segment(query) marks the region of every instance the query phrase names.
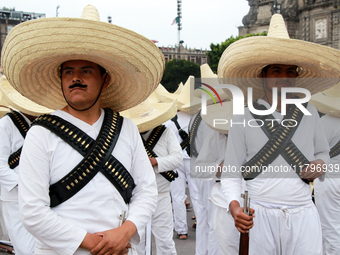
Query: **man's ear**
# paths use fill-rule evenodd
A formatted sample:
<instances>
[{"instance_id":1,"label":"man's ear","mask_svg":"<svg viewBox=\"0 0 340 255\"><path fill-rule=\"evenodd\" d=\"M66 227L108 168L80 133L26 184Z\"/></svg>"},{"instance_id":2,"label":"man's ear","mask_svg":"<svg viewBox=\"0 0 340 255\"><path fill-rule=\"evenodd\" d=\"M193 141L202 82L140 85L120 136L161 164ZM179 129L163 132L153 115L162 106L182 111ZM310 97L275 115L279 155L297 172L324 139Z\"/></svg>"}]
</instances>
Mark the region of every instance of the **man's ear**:
<instances>
[{"instance_id":1,"label":"man's ear","mask_svg":"<svg viewBox=\"0 0 340 255\"><path fill-rule=\"evenodd\" d=\"M108 86L109 85L111 80L111 75L110 77L109 73L105 73L104 75L103 73L103 77L105 80L105 82L103 86L103 90L105 90Z\"/></svg>"}]
</instances>

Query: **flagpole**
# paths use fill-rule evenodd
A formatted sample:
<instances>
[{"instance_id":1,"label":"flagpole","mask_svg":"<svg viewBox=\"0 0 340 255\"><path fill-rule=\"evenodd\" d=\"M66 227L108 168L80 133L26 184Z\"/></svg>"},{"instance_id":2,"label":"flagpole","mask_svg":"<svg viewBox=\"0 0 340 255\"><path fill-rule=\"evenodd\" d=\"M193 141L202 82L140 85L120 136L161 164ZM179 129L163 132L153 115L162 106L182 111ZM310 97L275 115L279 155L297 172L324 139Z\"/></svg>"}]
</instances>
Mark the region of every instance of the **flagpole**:
<instances>
[{"instance_id":1,"label":"flagpole","mask_svg":"<svg viewBox=\"0 0 340 255\"><path fill-rule=\"evenodd\" d=\"M181 6L182 0L177 0L177 8L178 20L177 24L178 28L178 60L180 61L181 57L180 59L180 49L181 45L180 36L180 30L182 29L181 24Z\"/></svg>"}]
</instances>

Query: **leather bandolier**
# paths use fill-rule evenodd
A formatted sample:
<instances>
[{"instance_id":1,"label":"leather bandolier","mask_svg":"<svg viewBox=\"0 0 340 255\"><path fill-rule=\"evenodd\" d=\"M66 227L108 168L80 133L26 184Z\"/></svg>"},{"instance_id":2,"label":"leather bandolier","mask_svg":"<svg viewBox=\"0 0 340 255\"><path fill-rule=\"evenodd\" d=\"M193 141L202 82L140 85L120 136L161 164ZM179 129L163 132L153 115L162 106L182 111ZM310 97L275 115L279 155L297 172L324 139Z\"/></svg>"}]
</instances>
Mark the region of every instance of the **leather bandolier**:
<instances>
[{"instance_id":1,"label":"leather bandolier","mask_svg":"<svg viewBox=\"0 0 340 255\"><path fill-rule=\"evenodd\" d=\"M199 112L194 119L192 125L191 124L191 128L189 131L189 146L188 155L197 158L199 153L198 154L195 142L195 139L197 134L198 128L202 120L202 118L200 112Z\"/></svg>"},{"instance_id":2,"label":"leather bandolier","mask_svg":"<svg viewBox=\"0 0 340 255\"><path fill-rule=\"evenodd\" d=\"M257 154L244 164L246 171L242 173L244 180L251 180L257 177L262 171L262 167L270 164L280 155L285 159L287 163L295 169L298 175L303 168L310 163L308 160L291 140L303 117L303 113L294 105L288 105L287 113L282 121L288 122L288 125L284 126L275 121L269 121L275 119L272 115L260 116L251 113L263 131L269 139L267 143L263 146ZM254 103L254 108L261 110L267 110L266 106L258 104L257 100ZM307 179L302 179L305 183L309 183ZM308 104L304 104L305 108ZM294 126L292 125L298 123Z\"/></svg>"},{"instance_id":3,"label":"leather bandolier","mask_svg":"<svg viewBox=\"0 0 340 255\"><path fill-rule=\"evenodd\" d=\"M21 134L24 139L25 139L27 132L30 127L26 120L25 119L19 112L15 111L12 110L12 111L6 114L6 115L10 117L12 121ZM22 149L22 147L21 146L18 150L10 155L8 160L8 164L11 170L12 169L13 169L19 165L19 161Z\"/></svg>"},{"instance_id":4,"label":"leather bandolier","mask_svg":"<svg viewBox=\"0 0 340 255\"><path fill-rule=\"evenodd\" d=\"M171 119L175 124L178 130L178 132L181 138L182 138L182 143L181 141L180 145L183 151L185 148L189 156L190 152L189 137L189 136L180 126L177 120L178 118L177 114L176 116Z\"/></svg>"},{"instance_id":5,"label":"leather bandolier","mask_svg":"<svg viewBox=\"0 0 340 255\"><path fill-rule=\"evenodd\" d=\"M330 149L330 154L329 152L330 158L333 158L339 155L340 153L340 140L337 144Z\"/></svg>"},{"instance_id":6,"label":"leather bandolier","mask_svg":"<svg viewBox=\"0 0 340 255\"><path fill-rule=\"evenodd\" d=\"M146 141L145 140L142 136L142 138L144 146L148 156L152 158L156 158L158 156L157 155L153 150L160 138L164 132L166 128L164 125L160 125L153 129L153 130ZM174 179L178 177L178 173L174 171L168 171L164 172L160 172L160 173L164 178L170 182L176 180Z\"/></svg>"},{"instance_id":7,"label":"leather bandolier","mask_svg":"<svg viewBox=\"0 0 340 255\"><path fill-rule=\"evenodd\" d=\"M118 139L122 125L123 119L118 113L114 112L110 109L105 109L105 115L102 127L96 140L93 139L80 129L67 121L55 115L43 115L37 118L32 124L43 126L55 134L67 143L84 157L80 163L59 181L51 185L49 190L50 202L50 206L54 207L64 202L70 198L83 188L99 171L113 184L127 204L129 204L135 184L131 175L119 161L111 154L114 148Z\"/></svg>"}]
</instances>

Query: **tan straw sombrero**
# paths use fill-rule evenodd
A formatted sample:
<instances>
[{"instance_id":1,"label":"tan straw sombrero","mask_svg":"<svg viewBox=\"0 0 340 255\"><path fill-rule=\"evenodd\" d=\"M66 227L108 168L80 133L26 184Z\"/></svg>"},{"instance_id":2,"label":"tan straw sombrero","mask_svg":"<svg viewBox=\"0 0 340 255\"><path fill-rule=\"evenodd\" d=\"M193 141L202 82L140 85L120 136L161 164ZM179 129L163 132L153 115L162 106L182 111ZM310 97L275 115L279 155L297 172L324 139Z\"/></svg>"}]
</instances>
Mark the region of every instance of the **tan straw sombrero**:
<instances>
[{"instance_id":1,"label":"tan straw sombrero","mask_svg":"<svg viewBox=\"0 0 340 255\"><path fill-rule=\"evenodd\" d=\"M299 68L299 78L296 82L296 86L308 89L312 95L324 90L334 85L338 80L340 72L340 51L332 48L314 43L294 39L290 39L283 19L280 14L274 14L271 19L268 34L267 36L255 36L242 39L233 43L224 51L219 62L218 69L218 76L221 80L220 83L228 82L239 87L246 96L247 87L253 87L253 98L256 99L261 97L264 93L261 81L258 77L263 67L272 64L297 65ZM301 79L303 78L320 78L318 79ZM224 89L226 93L230 93L228 89Z\"/></svg>"},{"instance_id":2,"label":"tan straw sombrero","mask_svg":"<svg viewBox=\"0 0 340 255\"><path fill-rule=\"evenodd\" d=\"M229 128L230 128L230 124L233 114L233 110L232 101L226 101L228 102L223 102L223 105L211 105L207 106L207 114L203 115L202 113L201 115L202 119L210 128L219 132L222 133L228 134Z\"/></svg>"},{"instance_id":3,"label":"tan straw sombrero","mask_svg":"<svg viewBox=\"0 0 340 255\"><path fill-rule=\"evenodd\" d=\"M337 117L340 117L340 83L338 83L331 88L324 91L316 94L312 96L309 102L316 107L319 112Z\"/></svg>"},{"instance_id":4,"label":"tan straw sombrero","mask_svg":"<svg viewBox=\"0 0 340 255\"><path fill-rule=\"evenodd\" d=\"M166 102L174 102L172 101L177 100L180 93L172 93L168 92L168 90L161 84L159 84L155 91L156 94L160 101L161 102L165 103Z\"/></svg>"},{"instance_id":5,"label":"tan straw sombrero","mask_svg":"<svg viewBox=\"0 0 340 255\"><path fill-rule=\"evenodd\" d=\"M54 110L41 106L30 100L21 95L20 93L15 90L7 80L5 76L0 77L0 89L4 98L8 104L8 106L29 115L34 116L38 116L42 114L48 114L54 111Z\"/></svg>"},{"instance_id":6,"label":"tan straw sombrero","mask_svg":"<svg viewBox=\"0 0 340 255\"><path fill-rule=\"evenodd\" d=\"M61 83L58 72L60 65L64 62L70 60L85 60L99 64L107 70L111 77L111 83L107 89L103 90L101 97L101 107L108 107L118 111L130 108L145 100L158 85L162 77L164 68L164 58L162 53L152 41L130 30L108 23L100 21L98 12L95 7L89 5L84 8L82 18L67 18L63 17L45 18L28 21L15 26L7 36L2 50L1 63L8 81L24 96L41 105L54 109L63 108L66 104L61 91Z\"/></svg>"},{"instance_id":7,"label":"tan straw sombrero","mask_svg":"<svg viewBox=\"0 0 340 255\"><path fill-rule=\"evenodd\" d=\"M136 106L127 110L121 112L121 115L132 120L137 126L140 133L148 131L164 123L174 117L177 113L176 100L170 103L151 103L148 97L148 99Z\"/></svg>"},{"instance_id":8,"label":"tan straw sombrero","mask_svg":"<svg viewBox=\"0 0 340 255\"><path fill-rule=\"evenodd\" d=\"M0 118L2 118L6 113L10 112L10 109L6 100L4 100L4 96L3 98L2 94L0 89Z\"/></svg>"}]
</instances>

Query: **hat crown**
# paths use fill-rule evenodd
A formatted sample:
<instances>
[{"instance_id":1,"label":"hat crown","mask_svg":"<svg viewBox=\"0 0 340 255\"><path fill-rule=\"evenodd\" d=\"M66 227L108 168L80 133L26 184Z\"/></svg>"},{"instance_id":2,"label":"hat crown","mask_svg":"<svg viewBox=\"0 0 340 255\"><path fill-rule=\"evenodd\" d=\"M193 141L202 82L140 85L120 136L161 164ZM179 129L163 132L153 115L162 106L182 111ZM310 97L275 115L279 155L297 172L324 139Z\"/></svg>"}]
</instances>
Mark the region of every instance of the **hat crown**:
<instances>
[{"instance_id":1,"label":"hat crown","mask_svg":"<svg viewBox=\"0 0 340 255\"><path fill-rule=\"evenodd\" d=\"M88 5L84 7L81 17L83 19L93 20L96 21L100 21L100 18L98 10L93 6L92 5Z\"/></svg>"},{"instance_id":2,"label":"hat crown","mask_svg":"<svg viewBox=\"0 0 340 255\"><path fill-rule=\"evenodd\" d=\"M289 39L289 35L287 30L285 24L284 20L281 14L274 14L271 18L267 37L282 38Z\"/></svg>"}]
</instances>

